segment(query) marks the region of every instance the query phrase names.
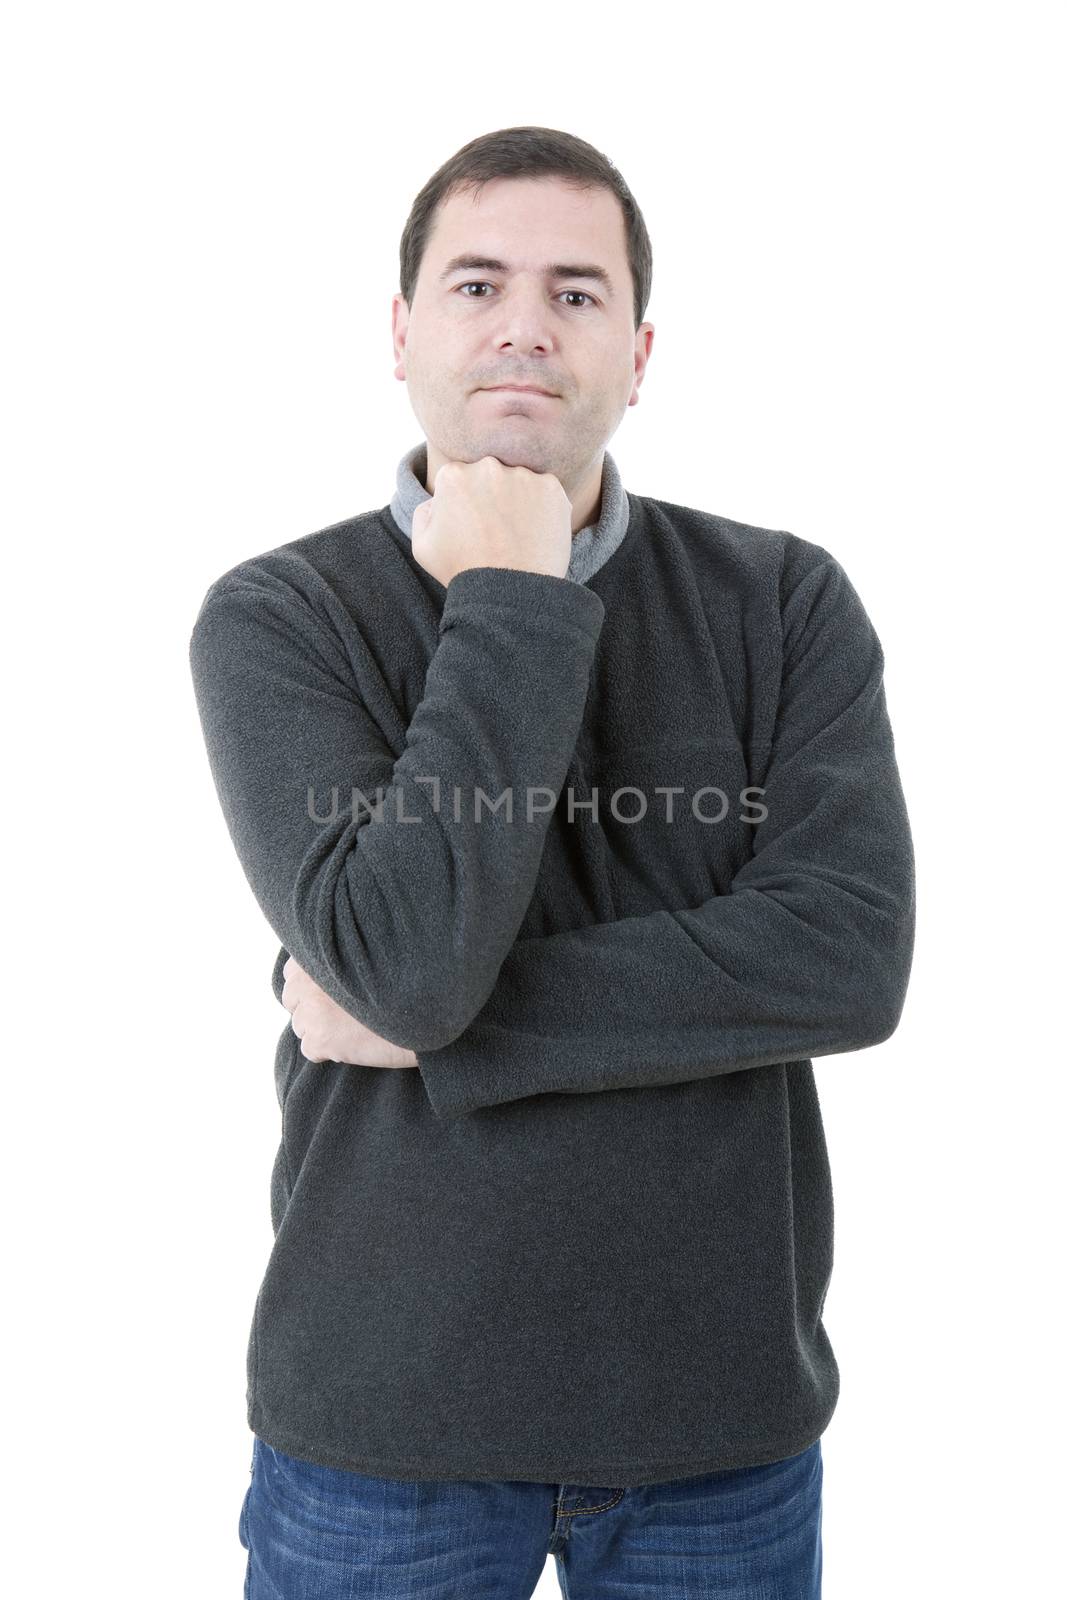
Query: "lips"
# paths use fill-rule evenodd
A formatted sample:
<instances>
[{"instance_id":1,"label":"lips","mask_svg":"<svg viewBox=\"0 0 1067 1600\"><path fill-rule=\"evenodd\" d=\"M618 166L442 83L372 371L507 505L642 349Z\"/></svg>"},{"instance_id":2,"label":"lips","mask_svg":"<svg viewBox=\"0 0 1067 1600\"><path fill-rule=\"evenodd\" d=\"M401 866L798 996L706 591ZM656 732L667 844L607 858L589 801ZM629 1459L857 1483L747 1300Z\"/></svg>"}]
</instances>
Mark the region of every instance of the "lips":
<instances>
[{"instance_id":1,"label":"lips","mask_svg":"<svg viewBox=\"0 0 1067 1600\"><path fill-rule=\"evenodd\" d=\"M554 393L532 386L516 385L504 384L506 385L487 386L487 392L510 392L536 394L546 397L558 397Z\"/></svg>"}]
</instances>

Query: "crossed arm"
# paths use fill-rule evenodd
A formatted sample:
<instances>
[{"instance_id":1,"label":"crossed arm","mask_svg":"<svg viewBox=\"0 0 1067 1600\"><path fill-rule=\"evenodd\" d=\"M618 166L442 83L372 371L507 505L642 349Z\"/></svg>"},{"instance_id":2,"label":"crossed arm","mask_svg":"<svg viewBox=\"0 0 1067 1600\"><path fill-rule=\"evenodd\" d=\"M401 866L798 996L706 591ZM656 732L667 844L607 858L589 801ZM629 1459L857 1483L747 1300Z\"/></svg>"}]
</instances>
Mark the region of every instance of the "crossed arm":
<instances>
[{"instance_id":1,"label":"crossed arm","mask_svg":"<svg viewBox=\"0 0 1067 1600\"><path fill-rule=\"evenodd\" d=\"M767 815L754 832L752 854L725 893L703 903L512 943L484 1003L457 1036L384 1064L419 1065L434 1112L444 1117L542 1092L576 1093L663 1085L712 1074L865 1048L885 1040L897 1027L909 979L914 935L914 865L911 835L885 699L882 648L852 584L832 558L804 577L783 609L783 680L778 719L763 785ZM376 1047L361 1025L340 1010L330 1042L351 1053L325 1057L358 1063ZM314 988L297 969L291 994L314 1004Z\"/></svg>"}]
</instances>

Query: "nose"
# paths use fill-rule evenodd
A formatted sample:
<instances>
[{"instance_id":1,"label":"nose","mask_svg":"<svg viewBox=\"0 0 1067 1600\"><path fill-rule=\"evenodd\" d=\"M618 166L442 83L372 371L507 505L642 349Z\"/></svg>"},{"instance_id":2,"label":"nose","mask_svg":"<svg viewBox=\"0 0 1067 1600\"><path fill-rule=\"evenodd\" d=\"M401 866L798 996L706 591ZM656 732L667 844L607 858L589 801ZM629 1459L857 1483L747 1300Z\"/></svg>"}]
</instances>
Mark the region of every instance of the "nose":
<instances>
[{"instance_id":1,"label":"nose","mask_svg":"<svg viewBox=\"0 0 1067 1600\"><path fill-rule=\"evenodd\" d=\"M506 351L543 353L554 349L556 336L552 323L552 307L546 303L544 292L540 285L528 286L512 283L498 300L493 331L493 343L497 350Z\"/></svg>"}]
</instances>

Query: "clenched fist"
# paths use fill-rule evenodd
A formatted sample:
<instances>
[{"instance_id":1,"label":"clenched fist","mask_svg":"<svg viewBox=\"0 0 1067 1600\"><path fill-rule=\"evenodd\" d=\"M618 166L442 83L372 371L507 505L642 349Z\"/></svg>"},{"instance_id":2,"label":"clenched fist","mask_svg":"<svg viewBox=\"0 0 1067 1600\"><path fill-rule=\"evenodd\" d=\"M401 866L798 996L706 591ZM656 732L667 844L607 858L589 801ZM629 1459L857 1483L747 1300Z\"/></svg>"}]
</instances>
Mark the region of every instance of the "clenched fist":
<instances>
[{"instance_id":1,"label":"clenched fist","mask_svg":"<svg viewBox=\"0 0 1067 1600\"><path fill-rule=\"evenodd\" d=\"M418 1067L415 1053L382 1038L337 1005L310 977L290 955L282 969L285 980L282 992L282 1004L291 1014L293 1031L301 1041L301 1053L311 1062L331 1061L346 1064L380 1067Z\"/></svg>"},{"instance_id":2,"label":"clenched fist","mask_svg":"<svg viewBox=\"0 0 1067 1600\"><path fill-rule=\"evenodd\" d=\"M572 504L559 479L553 474L535 472L523 466L507 466L491 455L470 463L447 460L436 470L433 496L416 508L412 520L412 552L420 565L446 587L457 573L469 567L491 566L539 572L563 578L567 575L572 549Z\"/></svg>"}]
</instances>

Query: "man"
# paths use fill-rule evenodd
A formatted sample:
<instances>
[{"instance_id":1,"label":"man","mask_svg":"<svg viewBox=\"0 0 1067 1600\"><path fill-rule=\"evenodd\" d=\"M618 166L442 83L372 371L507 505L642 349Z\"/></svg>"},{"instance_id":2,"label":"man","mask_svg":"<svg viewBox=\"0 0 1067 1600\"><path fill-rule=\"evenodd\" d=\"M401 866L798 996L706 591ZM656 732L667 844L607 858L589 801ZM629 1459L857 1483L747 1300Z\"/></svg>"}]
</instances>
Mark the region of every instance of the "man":
<instances>
[{"instance_id":1,"label":"man","mask_svg":"<svg viewBox=\"0 0 1067 1600\"><path fill-rule=\"evenodd\" d=\"M650 250L642 216L616 168L583 140L547 128L509 128L472 141L418 195L401 244L401 291L392 304L396 368L426 438L402 458L391 503L244 561L210 585L191 637L191 664L212 771L237 854L280 944L273 989L290 1014L274 1063L284 1125L270 1186L275 1243L255 1307L247 1359L254 1470L239 1522L253 1594L418 1593L429 1569L442 1596L529 1597L551 1550L573 1596L629 1583L669 1595L818 1595L821 1571L821 1438L838 1399L838 1368L821 1319L832 1263L832 1195L811 1058L875 1046L896 1029L910 976L915 870L873 626L839 561L813 542L624 490L606 444L638 393L651 351Z\"/></svg>"}]
</instances>

